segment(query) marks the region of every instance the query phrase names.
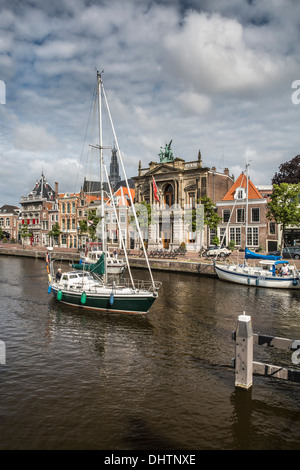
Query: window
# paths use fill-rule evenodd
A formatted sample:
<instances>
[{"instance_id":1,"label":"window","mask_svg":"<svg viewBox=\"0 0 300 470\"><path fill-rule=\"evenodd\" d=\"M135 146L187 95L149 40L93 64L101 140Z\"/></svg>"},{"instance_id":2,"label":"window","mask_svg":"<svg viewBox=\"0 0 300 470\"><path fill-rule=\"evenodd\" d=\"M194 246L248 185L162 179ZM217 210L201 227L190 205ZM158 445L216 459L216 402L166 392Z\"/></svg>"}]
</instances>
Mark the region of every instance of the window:
<instances>
[{"instance_id":1,"label":"window","mask_svg":"<svg viewBox=\"0 0 300 470\"><path fill-rule=\"evenodd\" d=\"M62 203L62 212L64 215L65 211L65 203Z\"/></svg>"},{"instance_id":2,"label":"window","mask_svg":"<svg viewBox=\"0 0 300 470\"><path fill-rule=\"evenodd\" d=\"M195 206L195 193L193 192L189 193L188 194L188 203L190 207L194 208Z\"/></svg>"},{"instance_id":3,"label":"window","mask_svg":"<svg viewBox=\"0 0 300 470\"><path fill-rule=\"evenodd\" d=\"M259 232L258 227L248 227L247 234L247 246L259 246Z\"/></svg>"},{"instance_id":4,"label":"window","mask_svg":"<svg viewBox=\"0 0 300 470\"><path fill-rule=\"evenodd\" d=\"M126 214L125 212L121 212L120 215L120 223L125 223L126 221Z\"/></svg>"},{"instance_id":5,"label":"window","mask_svg":"<svg viewBox=\"0 0 300 470\"><path fill-rule=\"evenodd\" d=\"M241 245L241 228L239 227L230 227L229 239L231 239L228 241L234 241L235 243L235 245Z\"/></svg>"},{"instance_id":6,"label":"window","mask_svg":"<svg viewBox=\"0 0 300 470\"><path fill-rule=\"evenodd\" d=\"M245 221L245 209L237 209L237 222L242 223L246 222Z\"/></svg>"},{"instance_id":7,"label":"window","mask_svg":"<svg viewBox=\"0 0 300 470\"><path fill-rule=\"evenodd\" d=\"M235 199L245 199L246 197L245 189L243 188L238 188L235 192Z\"/></svg>"},{"instance_id":8,"label":"window","mask_svg":"<svg viewBox=\"0 0 300 470\"><path fill-rule=\"evenodd\" d=\"M4 225L4 219L2 218L0 218L0 227L3 227Z\"/></svg>"},{"instance_id":9,"label":"window","mask_svg":"<svg viewBox=\"0 0 300 470\"><path fill-rule=\"evenodd\" d=\"M259 222L260 220L260 209L258 208L252 208L251 211L252 222Z\"/></svg>"},{"instance_id":10,"label":"window","mask_svg":"<svg viewBox=\"0 0 300 470\"><path fill-rule=\"evenodd\" d=\"M7 216L5 223L6 227L9 227L10 225L10 220Z\"/></svg>"},{"instance_id":11,"label":"window","mask_svg":"<svg viewBox=\"0 0 300 470\"><path fill-rule=\"evenodd\" d=\"M269 234L272 235L274 234L275 236L276 232L276 226L275 222L269 222Z\"/></svg>"},{"instance_id":12,"label":"window","mask_svg":"<svg viewBox=\"0 0 300 470\"><path fill-rule=\"evenodd\" d=\"M230 219L230 210L228 209L224 209L223 212L223 222L225 222L225 223L229 221Z\"/></svg>"}]
</instances>

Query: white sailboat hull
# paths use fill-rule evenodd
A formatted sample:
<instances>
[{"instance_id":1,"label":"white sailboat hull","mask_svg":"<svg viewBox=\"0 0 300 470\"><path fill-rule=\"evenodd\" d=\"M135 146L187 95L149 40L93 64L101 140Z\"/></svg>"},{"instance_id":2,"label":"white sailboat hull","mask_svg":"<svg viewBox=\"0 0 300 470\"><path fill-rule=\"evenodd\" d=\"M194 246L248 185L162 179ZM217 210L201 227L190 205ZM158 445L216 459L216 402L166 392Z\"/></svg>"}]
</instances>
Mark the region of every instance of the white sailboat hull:
<instances>
[{"instance_id":1,"label":"white sailboat hull","mask_svg":"<svg viewBox=\"0 0 300 470\"><path fill-rule=\"evenodd\" d=\"M289 275L283 276L276 274L274 276L272 272L258 267L231 265L227 265L215 264L214 267L218 278L222 280L239 284L251 286L272 288L287 289L299 289L300 283L299 275Z\"/></svg>"}]
</instances>

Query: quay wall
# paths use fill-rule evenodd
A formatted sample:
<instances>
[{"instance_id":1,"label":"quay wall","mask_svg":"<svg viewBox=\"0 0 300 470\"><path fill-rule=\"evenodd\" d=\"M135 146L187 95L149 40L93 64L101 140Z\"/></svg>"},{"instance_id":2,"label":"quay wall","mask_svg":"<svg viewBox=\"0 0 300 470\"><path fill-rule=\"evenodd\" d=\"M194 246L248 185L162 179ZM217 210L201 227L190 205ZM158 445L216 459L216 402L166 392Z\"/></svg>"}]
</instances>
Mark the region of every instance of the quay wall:
<instances>
[{"instance_id":1,"label":"quay wall","mask_svg":"<svg viewBox=\"0 0 300 470\"><path fill-rule=\"evenodd\" d=\"M177 272L197 274L216 277L212 263L208 262L199 262L196 260L185 260L177 259L173 260L163 259L151 259L150 257L149 262L151 269L155 270ZM0 255L17 256L34 258L39 259L45 259L46 255L46 248L40 247L33 248L29 247L23 248L0 245ZM80 256L77 251L70 251L62 249L56 250L55 248L51 253L52 260L53 259L73 260L75 262L79 261ZM129 256L130 266L133 268L140 268L144 269L147 268L146 259L133 256Z\"/></svg>"}]
</instances>

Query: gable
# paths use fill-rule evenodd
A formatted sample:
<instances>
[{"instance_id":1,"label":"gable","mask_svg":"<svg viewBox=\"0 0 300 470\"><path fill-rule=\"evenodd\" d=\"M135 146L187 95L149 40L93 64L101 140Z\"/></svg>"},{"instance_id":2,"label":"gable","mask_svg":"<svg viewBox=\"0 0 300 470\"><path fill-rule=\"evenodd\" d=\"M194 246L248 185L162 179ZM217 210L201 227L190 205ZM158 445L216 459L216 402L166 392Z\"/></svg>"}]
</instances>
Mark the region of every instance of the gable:
<instances>
[{"instance_id":1,"label":"gable","mask_svg":"<svg viewBox=\"0 0 300 470\"><path fill-rule=\"evenodd\" d=\"M245 174L241 172L241 174L235 182L231 187L222 200L223 201L231 201L235 200L234 196L238 188L242 188L246 190L247 188L247 179ZM248 181L248 200L259 199L263 199L262 195L260 194L258 190L249 178Z\"/></svg>"}]
</instances>

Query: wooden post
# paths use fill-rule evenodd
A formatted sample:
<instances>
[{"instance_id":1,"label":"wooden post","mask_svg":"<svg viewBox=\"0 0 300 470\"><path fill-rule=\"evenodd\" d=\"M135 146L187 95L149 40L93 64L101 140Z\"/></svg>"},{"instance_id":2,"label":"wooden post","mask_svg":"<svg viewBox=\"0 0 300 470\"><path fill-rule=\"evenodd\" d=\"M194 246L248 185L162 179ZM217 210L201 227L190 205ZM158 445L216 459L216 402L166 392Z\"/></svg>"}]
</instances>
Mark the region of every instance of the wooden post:
<instances>
[{"instance_id":1,"label":"wooden post","mask_svg":"<svg viewBox=\"0 0 300 470\"><path fill-rule=\"evenodd\" d=\"M248 389L252 386L253 366L253 332L252 328L251 317L245 314L239 316L237 325L236 334L236 344L235 367L235 386L239 388Z\"/></svg>"}]
</instances>

